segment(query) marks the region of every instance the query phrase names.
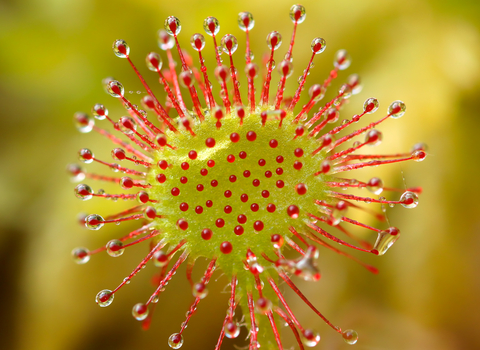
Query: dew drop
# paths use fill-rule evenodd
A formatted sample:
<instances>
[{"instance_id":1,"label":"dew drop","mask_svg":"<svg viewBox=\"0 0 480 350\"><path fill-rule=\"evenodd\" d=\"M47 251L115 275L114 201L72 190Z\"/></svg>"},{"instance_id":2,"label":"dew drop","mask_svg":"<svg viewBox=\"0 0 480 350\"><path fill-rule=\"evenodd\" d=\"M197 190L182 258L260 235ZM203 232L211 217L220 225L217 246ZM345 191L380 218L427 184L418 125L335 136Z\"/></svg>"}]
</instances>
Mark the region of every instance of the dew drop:
<instances>
[{"instance_id":1,"label":"dew drop","mask_svg":"<svg viewBox=\"0 0 480 350\"><path fill-rule=\"evenodd\" d=\"M92 163L94 159L94 155L92 151L86 148L79 150L79 160L80 160L86 164L88 164Z\"/></svg>"},{"instance_id":2,"label":"dew drop","mask_svg":"<svg viewBox=\"0 0 480 350\"><path fill-rule=\"evenodd\" d=\"M343 216L346 214L348 207L347 203L344 201L339 201L335 206L332 211L333 223L331 223L335 226L339 224L342 220Z\"/></svg>"},{"instance_id":3,"label":"dew drop","mask_svg":"<svg viewBox=\"0 0 480 350\"><path fill-rule=\"evenodd\" d=\"M400 196L401 205L406 208L414 208L418 205L419 199L418 201L418 196L416 193L409 191L407 191L403 193L401 197Z\"/></svg>"},{"instance_id":4,"label":"dew drop","mask_svg":"<svg viewBox=\"0 0 480 350\"><path fill-rule=\"evenodd\" d=\"M175 42L173 37L169 35L164 29L158 31L158 43L159 47L163 50L167 50L173 48Z\"/></svg>"},{"instance_id":5,"label":"dew drop","mask_svg":"<svg viewBox=\"0 0 480 350\"><path fill-rule=\"evenodd\" d=\"M158 72L161 70L162 64L162 60L161 56L157 53L153 52L150 52L146 57L146 64L148 69L152 71Z\"/></svg>"},{"instance_id":6,"label":"dew drop","mask_svg":"<svg viewBox=\"0 0 480 350\"><path fill-rule=\"evenodd\" d=\"M306 17L306 11L304 6L300 5L296 4L298 5L293 5L290 9L289 15L293 23L303 23Z\"/></svg>"},{"instance_id":7,"label":"dew drop","mask_svg":"<svg viewBox=\"0 0 480 350\"><path fill-rule=\"evenodd\" d=\"M359 74L353 74L348 77L347 81L352 91L352 94L355 95L361 92L363 88L363 85L361 84L360 77L357 75Z\"/></svg>"},{"instance_id":8,"label":"dew drop","mask_svg":"<svg viewBox=\"0 0 480 350\"><path fill-rule=\"evenodd\" d=\"M377 195L381 194L383 191L383 182L380 178L376 177L373 177L375 178L370 179L367 184L367 189L373 193Z\"/></svg>"},{"instance_id":9,"label":"dew drop","mask_svg":"<svg viewBox=\"0 0 480 350\"><path fill-rule=\"evenodd\" d=\"M101 307L106 307L110 305L113 301L114 299L114 295L111 290L105 289L104 289L97 294L95 299L97 304Z\"/></svg>"},{"instance_id":10,"label":"dew drop","mask_svg":"<svg viewBox=\"0 0 480 350\"><path fill-rule=\"evenodd\" d=\"M162 250L159 250L154 253L153 258L154 265L157 267L162 267L167 265L169 261L169 259L168 255L163 252Z\"/></svg>"},{"instance_id":11,"label":"dew drop","mask_svg":"<svg viewBox=\"0 0 480 350\"><path fill-rule=\"evenodd\" d=\"M258 65L257 65L253 63L248 63L245 68L245 72L247 76L253 79L254 78L257 76L259 70ZM254 54L250 55L253 56L253 55ZM251 59L253 59L252 57Z\"/></svg>"},{"instance_id":12,"label":"dew drop","mask_svg":"<svg viewBox=\"0 0 480 350\"><path fill-rule=\"evenodd\" d=\"M382 140L382 133L379 131L375 129L372 129L368 131L365 137L365 143L366 143L370 146L376 146L380 144Z\"/></svg>"},{"instance_id":13,"label":"dew drop","mask_svg":"<svg viewBox=\"0 0 480 350\"><path fill-rule=\"evenodd\" d=\"M282 42L282 37L280 33L276 31L271 31L267 36L267 40L266 38L267 44L270 50L277 50L280 46Z\"/></svg>"},{"instance_id":14,"label":"dew drop","mask_svg":"<svg viewBox=\"0 0 480 350\"><path fill-rule=\"evenodd\" d=\"M368 98L365 102L363 107L365 112L369 114L371 114L377 111L379 107L379 103L377 99L375 98Z\"/></svg>"},{"instance_id":15,"label":"dew drop","mask_svg":"<svg viewBox=\"0 0 480 350\"><path fill-rule=\"evenodd\" d=\"M90 259L90 257L89 250L86 248L80 247L74 249L71 254L74 261L78 264L83 264L87 263Z\"/></svg>"},{"instance_id":16,"label":"dew drop","mask_svg":"<svg viewBox=\"0 0 480 350\"><path fill-rule=\"evenodd\" d=\"M217 35L220 29L220 25L218 19L217 19L214 17L210 16L205 19L203 23L203 27L206 33L211 36L213 35Z\"/></svg>"},{"instance_id":17,"label":"dew drop","mask_svg":"<svg viewBox=\"0 0 480 350\"><path fill-rule=\"evenodd\" d=\"M312 52L316 53L314 54L319 54L323 52L326 48L326 41L322 38L318 37L312 40L311 46ZM310 67L311 68L313 68L313 61Z\"/></svg>"},{"instance_id":18,"label":"dew drop","mask_svg":"<svg viewBox=\"0 0 480 350\"><path fill-rule=\"evenodd\" d=\"M334 66L340 70L344 70L348 68L350 66L351 62L351 58L347 51L342 49L336 52L334 60Z\"/></svg>"},{"instance_id":19,"label":"dew drop","mask_svg":"<svg viewBox=\"0 0 480 350\"><path fill-rule=\"evenodd\" d=\"M137 125L133 118L126 116L122 116L124 117L121 117L118 123L120 130L124 133L128 135L132 134L136 131L137 127Z\"/></svg>"},{"instance_id":20,"label":"dew drop","mask_svg":"<svg viewBox=\"0 0 480 350\"><path fill-rule=\"evenodd\" d=\"M180 33L181 29L181 24L178 18L174 16L170 16L165 20L164 27L165 29L168 34L172 36L177 35Z\"/></svg>"},{"instance_id":21,"label":"dew drop","mask_svg":"<svg viewBox=\"0 0 480 350\"><path fill-rule=\"evenodd\" d=\"M255 22L253 16L250 12L240 12L238 16L238 24L241 30L244 31L249 31L253 29Z\"/></svg>"},{"instance_id":22,"label":"dew drop","mask_svg":"<svg viewBox=\"0 0 480 350\"><path fill-rule=\"evenodd\" d=\"M269 299L262 297L256 301L255 306L256 310L261 314L265 315L266 314L271 310L272 306L272 303Z\"/></svg>"},{"instance_id":23,"label":"dew drop","mask_svg":"<svg viewBox=\"0 0 480 350\"><path fill-rule=\"evenodd\" d=\"M106 86L107 93L108 93L113 97L119 98L124 96L124 89L123 85L119 82L115 80L112 80L108 82Z\"/></svg>"},{"instance_id":24,"label":"dew drop","mask_svg":"<svg viewBox=\"0 0 480 350\"><path fill-rule=\"evenodd\" d=\"M398 228L390 227L389 229L382 231L378 232L376 241L373 248L372 252L378 255L384 255L391 246L397 241L400 236L400 232Z\"/></svg>"},{"instance_id":25,"label":"dew drop","mask_svg":"<svg viewBox=\"0 0 480 350\"><path fill-rule=\"evenodd\" d=\"M119 240L116 239L109 241L106 246L106 248L107 254L111 256L112 257L116 257L121 256L124 252L123 243Z\"/></svg>"},{"instance_id":26,"label":"dew drop","mask_svg":"<svg viewBox=\"0 0 480 350\"><path fill-rule=\"evenodd\" d=\"M116 40L115 40L113 44L113 48L114 54L118 57L122 58L126 58L129 56L130 48L127 43L124 40L118 39Z\"/></svg>"},{"instance_id":27,"label":"dew drop","mask_svg":"<svg viewBox=\"0 0 480 350\"><path fill-rule=\"evenodd\" d=\"M240 326L238 323L234 322L229 322L225 324L224 331L226 336L231 339L236 338L237 338L240 332Z\"/></svg>"},{"instance_id":28,"label":"dew drop","mask_svg":"<svg viewBox=\"0 0 480 350\"><path fill-rule=\"evenodd\" d=\"M95 104L92 110L93 110L93 114L96 119L100 120L104 120L108 114L108 109L107 109L101 104Z\"/></svg>"},{"instance_id":29,"label":"dew drop","mask_svg":"<svg viewBox=\"0 0 480 350\"><path fill-rule=\"evenodd\" d=\"M414 161L419 162L423 161L426 157L426 152L422 150L417 150L412 153L412 157Z\"/></svg>"},{"instance_id":30,"label":"dew drop","mask_svg":"<svg viewBox=\"0 0 480 350\"><path fill-rule=\"evenodd\" d=\"M182 347L183 343L183 337L182 335L178 333L175 333L171 335L168 340L168 345L173 349L178 349Z\"/></svg>"},{"instance_id":31,"label":"dew drop","mask_svg":"<svg viewBox=\"0 0 480 350\"><path fill-rule=\"evenodd\" d=\"M292 75L293 71L293 65L290 61L286 60L282 60L279 65L278 67L278 71L282 77L288 78ZM279 87L281 83L279 81Z\"/></svg>"},{"instance_id":32,"label":"dew drop","mask_svg":"<svg viewBox=\"0 0 480 350\"><path fill-rule=\"evenodd\" d=\"M399 100L398 100L391 103L388 109L388 112L391 117L395 119L402 117L405 114L406 110L406 106L404 102Z\"/></svg>"},{"instance_id":33,"label":"dew drop","mask_svg":"<svg viewBox=\"0 0 480 350\"><path fill-rule=\"evenodd\" d=\"M348 344L352 345L357 343L358 339L358 333L354 330L350 329L342 332L342 336L347 344Z\"/></svg>"},{"instance_id":34,"label":"dew drop","mask_svg":"<svg viewBox=\"0 0 480 350\"><path fill-rule=\"evenodd\" d=\"M94 119L90 118L86 113L80 112L78 112L74 114L74 119L75 125L78 131L82 133L86 133L90 132L93 128L95 123Z\"/></svg>"},{"instance_id":35,"label":"dew drop","mask_svg":"<svg viewBox=\"0 0 480 350\"><path fill-rule=\"evenodd\" d=\"M85 219L85 226L89 229L94 230L98 230L104 226L104 221L105 221L103 217L97 214L90 214L92 215L88 215Z\"/></svg>"},{"instance_id":36,"label":"dew drop","mask_svg":"<svg viewBox=\"0 0 480 350\"><path fill-rule=\"evenodd\" d=\"M146 319L149 313L148 307L144 304L142 303L139 303L135 304L132 310L132 314L135 319L139 321L142 321Z\"/></svg>"},{"instance_id":37,"label":"dew drop","mask_svg":"<svg viewBox=\"0 0 480 350\"><path fill-rule=\"evenodd\" d=\"M230 55L234 53L237 50L238 46L238 41L236 37L234 35L230 34L226 34L226 35L222 37L221 42L223 50L225 53Z\"/></svg>"},{"instance_id":38,"label":"dew drop","mask_svg":"<svg viewBox=\"0 0 480 350\"><path fill-rule=\"evenodd\" d=\"M317 345L319 343L320 339L320 335L316 332L312 330L308 329L307 329L303 331L303 337L302 339L304 344L309 347L313 347Z\"/></svg>"},{"instance_id":39,"label":"dew drop","mask_svg":"<svg viewBox=\"0 0 480 350\"><path fill-rule=\"evenodd\" d=\"M192 292L194 297L198 298L203 299L208 295L208 290L205 285L204 283L198 283L194 285L193 288Z\"/></svg>"},{"instance_id":40,"label":"dew drop","mask_svg":"<svg viewBox=\"0 0 480 350\"><path fill-rule=\"evenodd\" d=\"M190 42L193 49L197 51L202 51L205 46L205 39L203 35L198 33L195 34L191 36Z\"/></svg>"},{"instance_id":41,"label":"dew drop","mask_svg":"<svg viewBox=\"0 0 480 350\"><path fill-rule=\"evenodd\" d=\"M75 187L74 192L76 197L84 201L87 200L91 199L93 196L93 191L90 186L89 186L85 184L80 184Z\"/></svg>"}]
</instances>

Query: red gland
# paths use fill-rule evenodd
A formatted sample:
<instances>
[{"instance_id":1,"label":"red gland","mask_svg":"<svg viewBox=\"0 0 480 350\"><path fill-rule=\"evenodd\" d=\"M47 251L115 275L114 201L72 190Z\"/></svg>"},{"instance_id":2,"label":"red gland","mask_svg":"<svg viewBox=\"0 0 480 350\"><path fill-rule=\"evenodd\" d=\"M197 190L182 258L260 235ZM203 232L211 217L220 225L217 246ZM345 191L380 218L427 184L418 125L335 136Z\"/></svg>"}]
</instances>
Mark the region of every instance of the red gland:
<instances>
[{"instance_id":1,"label":"red gland","mask_svg":"<svg viewBox=\"0 0 480 350\"><path fill-rule=\"evenodd\" d=\"M264 228L264 223L261 221L259 220L254 222L253 227L255 231L262 231Z\"/></svg>"},{"instance_id":2,"label":"red gland","mask_svg":"<svg viewBox=\"0 0 480 350\"><path fill-rule=\"evenodd\" d=\"M128 177L122 177L120 183L121 187L125 189L129 189L133 187L134 183L132 179Z\"/></svg>"},{"instance_id":3,"label":"red gland","mask_svg":"<svg viewBox=\"0 0 480 350\"><path fill-rule=\"evenodd\" d=\"M189 205L186 203L184 202L180 204L179 208L180 210L185 212L186 211L189 209Z\"/></svg>"},{"instance_id":4,"label":"red gland","mask_svg":"<svg viewBox=\"0 0 480 350\"><path fill-rule=\"evenodd\" d=\"M188 182L188 178L184 176L183 175L180 179L180 181L182 184L186 184Z\"/></svg>"},{"instance_id":5,"label":"red gland","mask_svg":"<svg viewBox=\"0 0 480 350\"><path fill-rule=\"evenodd\" d=\"M272 139L271 141L270 139L269 146L272 148L276 148L278 145L278 141L274 139Z\"/></svg>"},{"instance_id":6,"label":"red gland","mask_svg":"<svg viewBox=\"0 0 480 350\"><path fill-rule=\"evenodd\" d=\"M255 141L257 136L255 132L254 131L251 131L247 132L246 136L248 141Z\"/></svg>"},{"instance_id":7,"label":"red gland","mask_svg":"<svg viewBox=\"0 0 480 350\"><path fill-rule=\"evenodd\" d=\"M320 172L325 174L329 172L330 172L331 168L331 164L328 160L324 160L321 164L320 168Z\"/></svg>"},{"instance_id":8,"label":"red gland","mask_svg":"<svg viewBox=\"0 0 480 350\"><path fill-rule=\"evenodd\" d=\"M231 243L227 241L226 241L220 244L220 250L223 254L227 254L231 253L233 248Z\"/></svg>"},{"instance_id":9,"label":"red gland","mask_svg":"<svg viewBox=\"0 0 480 350\"><path fill-rule=\"evenodd\" d=\"M205 142L205 144L208 148L212 148L214 147L216 143L214 138L207 138Z\"/></svg>"},{"instance_id":10,"label":"red gland","mask_svg":"<svg viewBox=\"0 0 480 350\"><path fill-rule=\"evenodd\" d=\"M166 180L166 176L163 174L159 174L156 176L156 180L160 183L164 183Z\"/></svg>"},{"instance_id":11,"label":"red gland","mask_svg":"<svg viewBox=\"0 0 480 350\"><path fill-rule=\"evenodd\" d=\"M303 136L305 130L303 126L298 126L295 131L296 135L297 136L299 136L297 137Z\"/></svg>"},{"instance_id":12,"label":"red gland","mask_svg":"<svg viewBox=\"0 0 480 350\"><path fill-rule=\"evenodd\" d=\"M239 216L238 214L237 221L241 224L245 224L247 220L247 219L246 215L240 214Z\"/></svg>"},{"instance_id":13,"label":"red gland","mask_svg":"<svg viewBox=\"0 0 480 350\"><path fill-rule=\"evenodd\" d=\"M213 202L211 200L207 200L206 202L206 206L210 208L211 207L213 206Z\"/></svg>"},{"instance_id":14,"label":"red gland","mask_svg":"<svg viewBox=\"0 0 480 350\"><path fill-rule=\"evenodd\" d=\"M220 228L224 227L225 223L225 222L222 218L218 218L220 219L217 219L215 223L218 228Z\"/></svg>"},{"instance_id":15,"label":"red gland","mask_svg":"<svg viewBox=\"0 0 480 350\"><path fill-rule=\"evenodd\" d=\"M303 149L299 148L297 148L296 150L295 148L294 155L297 157L302 157L304 153Z\"/></svg>"},{"instance_id":16,"label":"red gland","mask_svg":"<svg viewBox=\"0 0 480 350\"><path fill-rule=\"evenodd\" d=\"M120 148L115 148L117 149L112 150L112 157L115 159L122 160L126 158L126 155L124 150Z\"/></svg>"},{"instance_id":17,"label":"red gland","mask_svg":"<svg viewBox=\"0 0 480 350\"><path fill-rule=\"evenodd\" d=\"M197 152L194 150L193 150L188 153L188 157L193 160L195 160L197 157Z\"/></svg>"},{"instance_id":18,"label":"red gland","mask_svg":"<svg viewBox=\"0 0 480 350\"><path fill-rule=\"evenodd\" d=\"M295 205L290 205L287 209L287 213L290 217L294 219L298 218L299 214L299 208Z\"/></svg>"},{"instance_id":19,"label":"red gland","mask_svg":"<svg viewBox=\"0 0 480 350\"><path fill-rule=\"evenodd\" d=\"M163 160L160 160L158 163L158 165L161 169L166 170L168 166L168 165L167 161Z\"/></svg>"},{"instance_id":20,"label":"red gland","mask_svg":"<svg viewBox=\"0 0 480 350\"><path fill-rule=\"evenodd\" d=\"M156 211L154 207L149 206L147 207L146 207L144 212L146 217L147 218L152 220L156 218Z\"/></svg>"},{"instance_id":21,"label":"red gland","mask_svg":"<svg viewBox=\"0 0 480 350\"><path fill-rule=\"evenodd\" d=\"M273 244L274 248L279 249L283 245L284 241L284 237L278 234L273 234L271 237L271 241Z\"/></svg>"},{"instance_id":22,"label":"red gland","mask_svg":"<svg viewBox=\"0 0 480 350\"><path fill-rule=\"evenodd\" d=\"M273 204L271 203L267 205L267 211L271 213L275 212L276 208L277 207Z\"/></svg>"},{"instance_id":23,"label":"red gland","mask_svg":"<svg viewBox=\"0 0 480 350\"><path fill-rule=\"evenodd\" d=\"M242 235L244 233L244 229L241 225L237 225L234 229L234 233L238 236Z\"/></svg>"},{"instance_id":24,"label":"red gland","mask_svg":"<svg viewBox=\"0 0 480 350\"><path fill-rule=\"evenodd\" d=\"M284 161L284 157L280 155L276 157L276 162L278 163L282 163Z\"/></svg>"},{"instance_id":25,"label":"red gland","mask_svg":"<svg viewBox=\"0 0 480 350\"><path fill-rule=\"evenodd\" d=\"M204 229L203 229L201 233L201 237L205 240L210 240L213 234L213 233L210 229L206 228Z\"/></svg>"},{"instance_id":26,"label":"red gland","mask_svg":"<svg viewBox=\"0 0 480 350\"><path fill-rule=\"evenodd\" d=\"M149 196L147 192L143 191L142 191L137 194L137 196L138 200L142 203L145 203L149 201Z\"/></svg>"},{"instance_id":27,"label":"red gland","mask_svg":"<svg viewBox=\"0 0 480 350\"><path fill-rule=\"evenodd\" d=\"M297 170L299 170L303 167L303 163L299 161L295 161L293 167Z\"/></svg>"},{"instance_id":28,"label":"red gland","mask_svg":"<svg viewBox=\"0 0 480 350\"><path fill-rule=\"evenodd\" d=\"M240 139L240 135L237 133L232 133L230 136L230 140L235 143L237 143Z\"/></svg>"},{"instance_id":29,"label":"red gland","mask_svg":"<svg viewBox=\"0 0 480 350\"><path fill-rule=\"evenodd\" d=\"M297 184L295 188L297 193L297 194L302 195L306 194L307 192L307 186L305 184L301 183L300 183L298 184Z\"/></svg>"},{"instance_id":30,"label":"red gland","mask_svg":"<svg viewBox=\"0 0 480 350\"><path fill-rule=\"evenodd\" d=\"M240 153L239 151L239 156L241 159L245 159L247 157L247 153L243 151L241 151Z\"/></svg>"},{"instance_id":31,"label":"red gland","mask_svg":"<svg viewBox=\"0 0 480 350\"><path fill-rule=\"evenodd\" d=\"M186 231L184 230L188 229L188 222L184 219L179 219L177 222L177 227L180 228L180 229Z\"/></svg>"},{"instance_id":32,"label":"red gland","mask_svg":"<svg viewBox=\"0 0 480 350\"><path fill-rule=\"evenodd\" d=\"M202 206L198 206L195 208L195 212L198 214L204 213L203 212L203 208Z\"/></svg>"}]
</instances>

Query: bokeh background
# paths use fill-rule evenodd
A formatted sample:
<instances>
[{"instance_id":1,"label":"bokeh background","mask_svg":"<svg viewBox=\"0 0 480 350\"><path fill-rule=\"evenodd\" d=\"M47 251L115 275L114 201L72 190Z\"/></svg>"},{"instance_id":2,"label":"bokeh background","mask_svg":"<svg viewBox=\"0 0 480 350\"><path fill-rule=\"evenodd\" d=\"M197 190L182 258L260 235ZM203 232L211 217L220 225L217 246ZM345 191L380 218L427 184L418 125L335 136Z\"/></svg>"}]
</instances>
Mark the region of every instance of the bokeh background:
<instances>
[{"instance_id":1,"label":"bokeh background","mask_svg":"<svg viewBox=\"0 0 480 350\"><path fill-rule=\"evenodd\" d=\"M71 122L74 111L89 111L94 103L105 103L115 117L122 115L119 103L102 91L101 80L109 75L118 78L131 92L143 89L126 62L114 56L110 47L115 38L125 39L132 48L131 57L154 86L155 78L144 66L144 57L148 51L158 51L156 33L168 15L176 15L182 22L181 42L188 49L190 35L202 31L203 18L212 15L221 20L221 35L230 32L239 37L239 52L244 51L244 40L235 20L240 11L251 11L257 22L251 36L257 63L266 50L265 37L272 29L281 32L285 39L279 54L284 55L293 27L288 15L292 1L244 1L6 0L0 1L0 111L1 117L0 162L0 349L66 350L89 349L167 349L167 337L178 330L192 297L182 269L161 297L151 329L145 333L130 315L132 305L147 298L152 288L149 282L152 270L142 271L117 297L113 305L103 310L94 303L94 296L100 289L113 288L129 273L146 252L146 246L134 247L117 260L101 254L82 267L71 262L70 250L78 245L95 248L135 226L107 227L98 232L84 230L75 222L78 211L108 213L114 210L112 203L96 200L84 203L73 198L73 185L65 174L65 165L76 160L77 150L89 146L98 156L107 159L111 145L96 135L79 135ZM360 111L366 97L378 97L381 106L375 117L382 116L390 102L399 98L406 102L408 111L400 120L389 120L381 126L385 139L379 151L407 151L419 140L429 144L429 155L424 162L392 165L357 174L364 179L379 174L389 186L423 186L424 192L416 209L393 208L387 211L392 224L401 228L403 236L383 258L356 254L381 269L379 276L371 275L353 262L323 250L319 261L324 277L316 284L297 282L303 291L333 323L359 331L360 341L354 348L378 350L430 349L443 350L480 348L479 277L480 255L479 167L480 99L480 6L477 0L366 0L322 1L310 0L301 2L307 9L307 20L299 26L294 56L295 71L289 85L290 94L295 90L297 78L310 57L310 41L317 35L327 40L327 50L317 58L306 86L323 81L331 67L334 52L346 47L353 57L352 66L332 85L337 89L350 73L359 73L365 87L358 96L354 96L342 115L345 119ZM217 273L209 286L210 294L200 305L185 334L184 349L214 349L227 305L226 278ZM321 349L352 349L294 296L286 296L303 324L322 332ZM207 41L207 64L214 65L211 43ZM285 330L287 349L294 344ZM243 52L234 57L242 68ZM233 342L225 341L223 349L233 349ZM243 329L240 340L247 335Z\"/></svg>"}]
</instances>

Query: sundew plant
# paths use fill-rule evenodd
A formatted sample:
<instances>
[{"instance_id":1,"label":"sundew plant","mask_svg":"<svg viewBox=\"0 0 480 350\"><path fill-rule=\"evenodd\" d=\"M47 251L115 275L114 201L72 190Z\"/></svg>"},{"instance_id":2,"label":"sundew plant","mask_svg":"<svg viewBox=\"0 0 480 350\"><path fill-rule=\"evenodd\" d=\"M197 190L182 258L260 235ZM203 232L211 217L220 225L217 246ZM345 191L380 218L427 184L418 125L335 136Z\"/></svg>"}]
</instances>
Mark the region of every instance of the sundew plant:
<instances>
[{"instance_id":1,"label":"sundew plant","mask_svg":"<svg viewBox=\"0 0 480 350\"><path fill-rule=\"evenodd\" d=\"M220 349L226 338L238 338L242 328L247 329L249 349L283 349L280 329L286 324L293 333L299 349L316 346L320 340L319 333L301 324L283 294L283 289L289 288L349 344L355 344L359 337L353 329L344 330L325 317L294 284L297 279L318 282L321 277L316 260L323 249L331 250L352 260L374 273L378 269L361 261L353 250L381 256L398 240L401 230L390 225L385 214L387 206L417 207L420 188L399 189L386 186L373 172L377 166L413 160L422 161L426 156L425 144L416 144L410 152L391 154L371 154L366 151L381 142L380 124L403 116L407 108L402 101L393 101L382 115L377 99L372 97L358 104L358 113L347 119L339 118L342 107L363 88L356 74L348 76L345 83L337 83L338 74L349 67L351 60L346 50L340 50L333 55L333 68L322 82L309 82L309 74L317 54L325 55L326 41L318 36L311 41L311 58L297 79L292 78L295 39L298 27L306 18L305 7L295 4L290 10L293 32L284 55L279 54L283 36L275 30L266 36L267 52L263 61L256 60L250 49L250 38L255 23L251 12L242 12L237 17L246 45L245 55L238 53L238 38L232 34L220 35L220 22L214 17L205 18L203 25L208 40L200 33L192 34L189 44L181 43L181 21L173 16L166 18L164 28L158 34L158 42L163 54L151 52L146 55L146 66L157 76L165 93L155 95L130 58L130 46L123 40L114 40L113 53L128 62L145 89L139 102L130 99L119 81L109 78L103 80L106 92L126 108L123 116L112 116L104 104L93 105L93 118L82 112L75 113L74 119L79 132L95 132L109 139L114 145L111 153L113 161L96 157L91 149L83 148L78 153L80 161L86 164L98 162L111 170L108 174L90 173L74 163L67 168L75 181L90 180L117 184L122 190L120 194L111 194L82 183L75 186L75 195L82 200L96 199L133 201L130 209L112 214L103 213L86 215L80 221L90 230L100 230L104 225L136 220L139 228L131 232L125 232L98 249L77 248L71 253L78 264L87 263L93 255L104 252L113 257L121 256L132 245L143 244L149 249L131 273L114 288L101 290L95 298L100 307L110 306L119 292L147 264L153 264L158 270L151 296L133 306L133 317L149 328L155 306L168 283L182 264L186 265L186 274L192 288L193 300L179 331L167 337L170 348L179 349L183 344L183 332L208 292L207 286L218 269L228 277L230 298L223 325L218 324L219 338L211 349ZM195 261L207 259L207 267L201 280L192 280ZM353 218L362 211L372 215L378 224L375 228ZM206 67L202 52L206 49L215 51L215 67ZM372 178L355 179L355 170L371 167ZM297 87L293 96L285 96L286 81ZM357 129L354 124L364 118L373 118L367 126ZM338 90L328 102L323 100L328 88ZM306 87L310 96L303 106L298 103ZM272 74L280 74L278 86L272 86ZM239 82L242 74L248 83L241 87ZM359 189L371 194L357 195ZM386 192L392 193L392 198L383 197Z\"/></svg>"}]
</instances>

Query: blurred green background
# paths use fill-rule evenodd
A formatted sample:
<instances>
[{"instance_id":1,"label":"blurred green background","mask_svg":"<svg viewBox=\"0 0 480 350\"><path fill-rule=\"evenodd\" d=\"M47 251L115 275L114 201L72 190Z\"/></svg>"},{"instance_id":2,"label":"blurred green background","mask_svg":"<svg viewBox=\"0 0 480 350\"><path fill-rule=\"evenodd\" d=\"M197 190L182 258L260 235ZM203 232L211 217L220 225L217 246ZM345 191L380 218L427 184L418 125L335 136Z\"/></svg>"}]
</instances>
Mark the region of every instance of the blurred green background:
<instances>
[{"instance_id":1,"label":"blurred green background","mask_svg":"<svg viewBox=\"0 0 480 350\"><path fill-rule=\"evenodd\" d=\"M101 79L114 75L131 91L143 90L126 61L115 57L110 48L115 38L125 39L132 48L131 57L153 86L156 79L143 65L146 52L157 51L156 32L169 14L182 20L181 44L188 49L191 33L203 33L202 22L206 16L215 16L221 21L221 35L230 32L239 37L240 51L244 52L244 40L235 20L240 11L251 11L257 22L251 36L257 63L266 48L265 37L272 29L283 33L284 42L279 54L285 53L293 25L287 15L292 1L179 1L21 0L0 1L0 95L2 128L0 161L0 349L64 350L91 349L167 349L167 336L178 331L192 297L182 269L160 299L150 332L143 332L129 313L133 304L146 299L152 288L149 282L152 270L140 273L117 297L113 305L101 310L93 300L98 290L115 287L147 252L145 246L135 247L116 260L102 254L83 267L72 263L69 252L76 246L95 248L134 226L109 227L97 232L83 230L76 222L76 213L83 211L108 213L114 210L109 203L97 201L82 203L73 197L73 187L65 173L65 165L76 160L77 150L89 146L100 158L107 159L111 145L96 135L79 135L71 122L74 111L89 111L94 103L105 103L116 119L122 113L119 103L103 92ZM309 46L313 37L321 36L327 40L327 50L315 59L315 66L306 86L326 79L336 49L346 48L354 59L347 73L343 72L333 86L337 89L350 73L359 73L365 86L360 96L354 96L342 115L345 119L360 111L366 97L378 97L381 107L375 118L383 114L391 101L401 98L409 109L403 118L383 123L384 141L378 151L407 151L420 140L429 144L429 157L422 163L399 164L365 171L362 180L379 173L389 186L403 187L403 175L408 186L424 186L424 192L415 211L398 207L388 212L391 222L402 230L402 238L383 258L356 255L381 268L379 276L373 276L349 260L322 250L319 265L324 275L319 283L297 283L309 298L333 323L359 331L360 341L354 348L375 350L432 349L479 349L480 289L479 151L480 43L480 6L478 1L416 0L372 0L302 1L307 10L307 20L300 25L293 55L295 71L288 86L290 95L311 53ZM228 281L218 273L210 285L210 294L200 305L185 334L184 349L213 349L225 314L229 293L222 293ZM352 349L294 296L286 296L303 325L321 331L320 349ZM206 47L207 64L214 65L210 41ZM243 73L243 52L234 57ZM293 345L289 330L285 330L287 348ZM233 342L226 341L222 349L233 349ZM247 335L243 329L240 341Z\"/></svg>"}]
</instances>

